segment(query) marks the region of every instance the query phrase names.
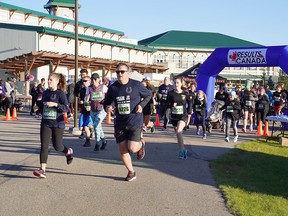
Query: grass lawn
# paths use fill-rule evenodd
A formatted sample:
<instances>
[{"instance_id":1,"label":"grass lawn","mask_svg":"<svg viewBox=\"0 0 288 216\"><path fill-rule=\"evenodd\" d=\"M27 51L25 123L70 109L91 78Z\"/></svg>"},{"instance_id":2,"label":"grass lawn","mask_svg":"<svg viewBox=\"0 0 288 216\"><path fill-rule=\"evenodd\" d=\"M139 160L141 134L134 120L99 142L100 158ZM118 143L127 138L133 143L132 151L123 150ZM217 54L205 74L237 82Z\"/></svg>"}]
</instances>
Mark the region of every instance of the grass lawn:
<instances>
[{"instance_id":1,"label":"grass lawn","mask_svg":"<svg viewBox=\"0 0 288 216\"><path fill-rule=\"evenodd\" d=\"M228 207L233 214L244 216L273 216L280 216L288 215L288 147L283 147L279 145L277 141L270 140L266 143L264 139L238 144L236 148L216 160L212 162L212 171L219 186L224 195Z\"/></svg>"}]
</instances>

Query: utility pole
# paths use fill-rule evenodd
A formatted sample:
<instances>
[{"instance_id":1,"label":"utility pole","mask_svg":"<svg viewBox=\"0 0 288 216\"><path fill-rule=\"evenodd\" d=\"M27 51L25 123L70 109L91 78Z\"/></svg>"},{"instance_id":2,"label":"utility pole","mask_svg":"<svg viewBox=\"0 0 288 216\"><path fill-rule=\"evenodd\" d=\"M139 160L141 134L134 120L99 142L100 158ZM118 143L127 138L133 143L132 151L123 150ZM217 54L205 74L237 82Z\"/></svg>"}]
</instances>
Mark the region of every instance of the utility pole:
<instances>
[{"instance_id":1,"label":"utility pole","mask_svg":"<svg viewBox=\"0 0 288 216\"><path fill-rule=\"evenodd\" d=\"M78 0L75 0L75 15L74 13L75 19L75 75L74 80L75 84L75 86L78 81ZM79 97L75 96L74 103L74 128L75 130L78 126L77 127L78 113L78 98Z\"/></svg>"}]
</instances>

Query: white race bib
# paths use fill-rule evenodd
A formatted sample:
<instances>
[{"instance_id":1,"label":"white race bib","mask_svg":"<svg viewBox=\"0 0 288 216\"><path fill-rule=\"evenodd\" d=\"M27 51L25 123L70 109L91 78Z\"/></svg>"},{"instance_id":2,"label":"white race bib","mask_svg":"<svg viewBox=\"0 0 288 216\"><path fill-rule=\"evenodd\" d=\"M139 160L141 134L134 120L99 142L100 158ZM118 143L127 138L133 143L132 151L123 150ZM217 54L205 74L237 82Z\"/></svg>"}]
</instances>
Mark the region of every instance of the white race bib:
<instances>
[{"instance_id":1,"label":"white race bib","mask_svg":"<svg viewBox=\"0 0 288 216\"><path fill-rule=\"evenodd\" d=\"M96 101L101 101L103 98L103 93L101 92L92 92L91 95L91 100Z\"/></svg>"},{"instance_id":2,"label":"white race bib","mask_svg":"<svg viewBox=\"0 0 288 216\"><path fill-rule=\"evenodd\" d=\"M248 101L248 99L245 104L247 106L252 106L252 101Z\"/></svg>"},{"instance_id":3,"label":"white race bib","mask_svg":"<svg viewBox=\"0 0 288 216\"><path fill-rule=\"evenodd\" d=\"M195 105L195 110L199 112L203 110L202 109L200 105Z\"/></svg>"},{"instance_id":4,"label":"white race bib","mask_svg":"<svg viewBox=\"0 0 288 216\"><path fill-rule=\"evenodd\" d=\"M264 109L264 104L258 104L258 109L262 109L260 110Z\"/></svg>"},{"instance_id":5,"label":"white race bib","mask_svg":"<svg viewBox=\"0 0 288 216\"><path fill-rule=\"evenodd\" d=\"M275 101L279 102L280 101L280 97L275 97Z\"/></svg>"},{"instance_id":6,"label":"white race bib","mask_svg":"<svg viewBox=\"0 0 288 216\"><path fill-rule=\"evenodd\" d=\"M177 107L173 107L172 110L172 114L178 114L179 115L184 113L183 108L183 106L175 106Z\"/></svg>"},{"instance_id":7,"label":"white race bib","mask_svg":"<svg viewBox=\"0 0 288 216\"><path fill-rule=\"evenodd\" d=\"M43 119L56 120L57 116L57 109L53 107L46 107L45 109L44 107L43 115Z\"/></svg>"},{"instance_id":8,"label":"white race bib","mask_svg":"<svg viewBox=\"0 0 288 216\"><path fill-rule=\"evenodd\" d=\"M119 114L130 114L131 113L130 110L130 103L127 103L123 104L118 104L118 110Z\"/></svg>"},{"instance_id":9,"label":"white race bib","mask_svg":"<svg viewBox=\"0 0 288 216\"><path fill-rule=\"evenodd\" d=\"M231 113L233 112L233 107L231 106L227 106L226 112Z\"/></svg>"}]
</instances>

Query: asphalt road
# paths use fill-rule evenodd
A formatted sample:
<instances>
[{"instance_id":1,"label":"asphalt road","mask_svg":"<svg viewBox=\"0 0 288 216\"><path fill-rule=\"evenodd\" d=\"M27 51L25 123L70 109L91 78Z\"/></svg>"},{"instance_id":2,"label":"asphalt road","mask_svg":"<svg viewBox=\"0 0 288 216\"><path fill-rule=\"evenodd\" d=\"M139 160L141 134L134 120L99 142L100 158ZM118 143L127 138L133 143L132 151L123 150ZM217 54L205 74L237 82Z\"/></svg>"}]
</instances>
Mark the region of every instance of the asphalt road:
<instances>
[{"instance_id":1,"label":"asphalt road","mask_svg":"<svg viewBox=\"0 0 288 216\"><path fill-rule=\"evenodd\" d=\"M88 148L82 146L85 141L73 136L66 131L63 142L66 146L74 148L74 161L70 166L66 165L66 158L51 147L48 160L46 179L39 179L33 176L33 170L39 168L39 151L40 147L39 132L40 121L22 112L18 121L0 121L0 216L17 215L100 215L117 215L121 216L132 215L143 216L151 215L160 216L165 215L220 216L231 215L225 206L224 200L214 180L209 167L210 161L220 156L235 146L233 142L228 143L224 142L224 134L216 130L204 140L199 136L195 136L195 126L184 133L185 143L189 151L189 158L185 160L178 160L178 150L176 142L176 137L171 127L166 131L157 130L153 133L145 133L146 144L146 156L143 161L137 161L133 154L134 167L137 174L137 179L131 182L124 182L127 172L120 159L117 145L113 138L113 125L103 125L109 141L106 151L93 152L94 145ZM244 138L240 135L239 142L255 138L253 134L246 134Z\"/></svg>"}]
</instances>

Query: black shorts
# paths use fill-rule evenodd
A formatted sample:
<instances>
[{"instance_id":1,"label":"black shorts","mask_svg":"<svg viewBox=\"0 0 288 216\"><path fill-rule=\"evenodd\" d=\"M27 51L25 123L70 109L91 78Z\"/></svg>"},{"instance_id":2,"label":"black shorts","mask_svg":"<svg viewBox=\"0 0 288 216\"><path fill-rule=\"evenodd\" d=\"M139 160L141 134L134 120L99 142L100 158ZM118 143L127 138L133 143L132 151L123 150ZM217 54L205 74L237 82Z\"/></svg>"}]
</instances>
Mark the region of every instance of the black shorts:
<instances>
[{"instance_id":1,"label":"black shorts","mask_svg":"<svg viewBox=\"0 0 288 216\"><path fill-rule=\"evenodd\" d=\"M117 126L119 127L115 127L114 137L115 137L117 143L120 143L126 140L132 141L139 142L141 138L142 127L139 126L135 127L121 127Z\"/></svg>"},{"instance_id":2,"label":"black shorts","mask_svg":"<svg viewBox=\"0 0 288 216\"><path fill-rule=\"evenodd\" d=\"M153 104L151 103L149 104L147 104L143 109L143 115L151 115L153 110Z\"/></svg>"},{"instance_id":3,"label":"black shorts","mask_svg":"<svg viewBox=\"0 0 288 216\"><path fill-rule=\"evenodd\" d=\"M183 118L177 120L175 119L171 119L171 124L175 127L176 127L179 121L185 121L183 122L187 123L187 118L183 117Z\"/></svg>"},{"instance_id":4,"label":"black shorts","mask_svg":"<svg viewBox=\"0 0 288 216\"><path fill-rule=\"evenodd\" d=\"M248 113L255 113L255 108L254 108L251 106L244 106L244 111L248 111Z\"/></svg>"}]
</instances>

